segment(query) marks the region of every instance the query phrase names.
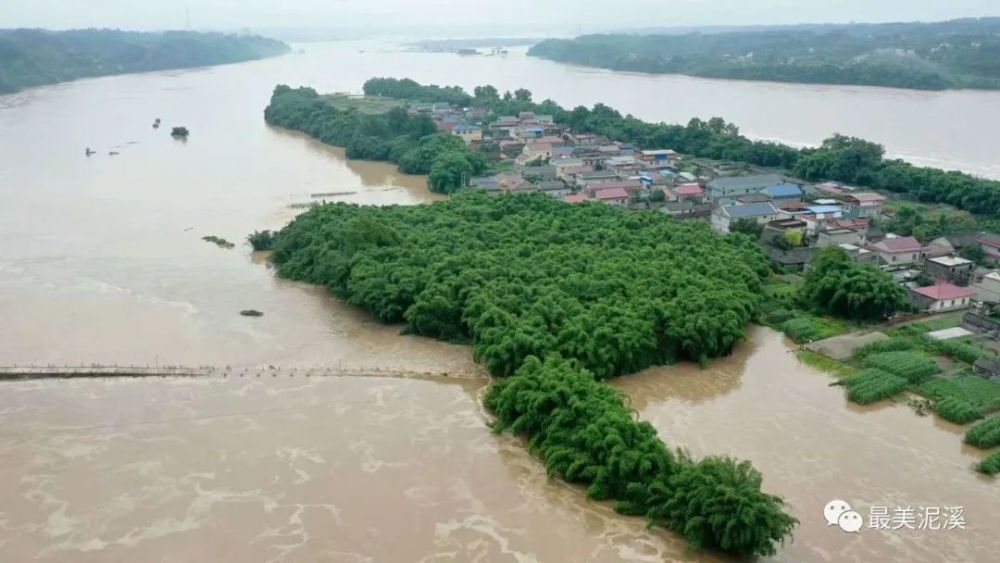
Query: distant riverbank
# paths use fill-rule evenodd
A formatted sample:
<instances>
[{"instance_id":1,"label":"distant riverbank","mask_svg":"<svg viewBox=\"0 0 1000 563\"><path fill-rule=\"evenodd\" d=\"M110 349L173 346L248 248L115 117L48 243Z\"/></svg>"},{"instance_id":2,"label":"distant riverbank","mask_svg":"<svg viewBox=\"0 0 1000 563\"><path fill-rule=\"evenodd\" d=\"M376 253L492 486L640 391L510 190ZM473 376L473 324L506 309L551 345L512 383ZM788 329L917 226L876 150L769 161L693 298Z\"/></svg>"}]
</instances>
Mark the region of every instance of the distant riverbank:
<instances>
[{"instance_id":1,"label":"distant riverbank","mask_svg":"<svg viewBox=\"0 0 1000 563\"><path fill-rule=\"evenodd\" d=\"M570 39L550 39L533 46L528 54L554 61L616 70L660 74L676 74L708 78L811 84L875 86L919 90L975 89L1000 90L1000 70L995 54L1000 46L1000 18L971 18L934 23L853 24L824 26L794 26L782 29L746 29L719 33L586 35Z\"/></svg>"},{"instance_id":2,"label":"distant riverbank","mask_svg":"<svg viewBox=\"0 0 1000 563\"><path fill-rule=\"evenodd\" d=\"M258 36L245 36L179 31L144 33L113 30L74 30L57 32L32 29L0 30L0 94L16 92L25 88L59 83L83 78L244 62L289 53L291 48L283 42Z\"/></svg>"}]
</instances>

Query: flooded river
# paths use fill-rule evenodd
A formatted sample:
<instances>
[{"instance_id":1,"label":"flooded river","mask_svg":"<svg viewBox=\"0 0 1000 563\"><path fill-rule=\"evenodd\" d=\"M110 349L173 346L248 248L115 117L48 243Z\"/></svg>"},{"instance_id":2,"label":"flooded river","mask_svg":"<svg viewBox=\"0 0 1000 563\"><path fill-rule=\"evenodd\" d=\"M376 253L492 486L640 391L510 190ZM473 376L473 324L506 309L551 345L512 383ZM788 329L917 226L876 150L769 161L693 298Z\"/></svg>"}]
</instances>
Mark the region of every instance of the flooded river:
<instances>
[{"instance_id":1,"label":"flooded river","mask_svg":"<svg viewBox=\"0 0 1000 563\"><path fill-rule=\"evenodd\" d=\"M250 230L281 227L316 193L343 193L330 199L380 204L434 201L423 178L403 175L389 165L346 161L342 152L266 126L261 115L274 83L309 84L323 91L354 90L370 75L404 75L445 82L523 85L568 104L605 100L646 118L671 119L674 111L734 118L756 89L772 89L772 106L807 87L737 83L726 88L732 99L706 101L664 102L635 84L715 84L681 77L642 77L571 68L512 55L506 59L465 59L449 55L391 54L345 46L306 46L307 54L226 67L89 80L0 97L0 344L0 364L90 362L359 367L479 375L467 348L402 335L312 287L281 281L241 241ZM485 380L279 377L260 378L0 382L0 561L499 561L532 562L716 560L704 554L691 556L674 536L584 500L581 491L550 480L517 440L491 435L477 404ZM799 364L778 334L757 328L751 342L705 371L685 366L647 371L615 382L669 442L697 454L726 453L750 460L765 473L765 489L783 495L802 524L778 561L990 561L1000 548L989 517L1000 511L1000 488L969 470L977 455L962 448L959 430L901 407L852 408L825 375ZM917 152L977 171L996 153L996 141L951 134L975 102L984 120L997 119L996 95L828 88L822 99L860 113L897 98L897 107L921 107L905 120L906 135L885 128L886 140L915 144ZM834 497L846 500L866 516L871 506L964 506L967 530L845 533L825 526L821 507ZM809 143L828 132L828 113L811 118L752 133ZM177 124L192 130L188 143L172 141L165 131ZM214 234L238 244L226 251L199 239ZM928 129L934 110L953 114ZM247 307L265 312L261 319L238 316ZM155 117L163 118L165 129L151 129Z\"/></svg>"}]
</instances>

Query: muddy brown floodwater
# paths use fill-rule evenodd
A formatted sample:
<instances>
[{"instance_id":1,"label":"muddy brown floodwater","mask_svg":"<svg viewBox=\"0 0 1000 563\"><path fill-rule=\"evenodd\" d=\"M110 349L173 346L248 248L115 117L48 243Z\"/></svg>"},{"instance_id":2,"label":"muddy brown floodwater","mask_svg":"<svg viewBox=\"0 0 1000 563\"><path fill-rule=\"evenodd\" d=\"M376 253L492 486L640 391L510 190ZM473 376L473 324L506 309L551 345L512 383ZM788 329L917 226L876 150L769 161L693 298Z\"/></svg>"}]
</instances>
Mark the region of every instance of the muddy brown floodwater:
<instances>
[{"instance_id":1,"label":"muddy brown floodwater","mask_svg":"<svg viewBox=\"0 0 1000 563\"><path fill-rule=\"evenodd\" d=\"M341 151L265 125L260 114L275 83L310 84L323 91L357 90L367 76L410 74L418 79L531 82L563 103L594 102L586 97L629 94L611 101L645 118L662 119L660 103L641 89L669 83L704 89L718 83L674 77L645 77L577 69L518 56L490 59L379 51L347 45L306 46L307 54L232 66L81 81L0 98L0 363L118 363L304 367L339 366L471 376L415 379L291 377L0 382L0 561L122 561L547 562L716 561L716 555L688 554L679 538L585 500L582 491L550 479L517 439L490 434L477 399L486 383L467 348L409 336L329 297L323 289L282 281L241 241L249 231L285 225L314 193L348 193L327 199L370 204L417 204L435 201L423 178L403 175L390 165L348 161ZM779 334L754 328L751 341L705 370L684 366L654 369L615 382L670 443L698 455L724 453L751 460L765 475L765 489L784 496L801 525L777 561L993 561L1000 545L991 519L1000 513L998 485L970 471L979 454L962 448L959 429L899 406L851 407L827 376L798 363ZM821 508L832 498L847 500L866 516L871 506L964 506L967 530L845 533L825 526ZM972 106L996 104L995 93L901 93L876 89L828 88L821 105L943 109L993 116ZM692 95L685 116L699 103L780 98L813 107L820 87L734 83L726 100ZM990 173L989 141L924 147L903 143L892 148ZM915 143L949 136L921 134L920 127L961 126L961 121L916 116L904 138ZM155 117L192 130L186 144L150 127ZM828 122L797 119L774 135L809 127L809 139L828 133ZM215 234L238 244L226 251L199 239ZM238 315L249 307L265 312L259 319Z\"/></svg>"}]
</instances>

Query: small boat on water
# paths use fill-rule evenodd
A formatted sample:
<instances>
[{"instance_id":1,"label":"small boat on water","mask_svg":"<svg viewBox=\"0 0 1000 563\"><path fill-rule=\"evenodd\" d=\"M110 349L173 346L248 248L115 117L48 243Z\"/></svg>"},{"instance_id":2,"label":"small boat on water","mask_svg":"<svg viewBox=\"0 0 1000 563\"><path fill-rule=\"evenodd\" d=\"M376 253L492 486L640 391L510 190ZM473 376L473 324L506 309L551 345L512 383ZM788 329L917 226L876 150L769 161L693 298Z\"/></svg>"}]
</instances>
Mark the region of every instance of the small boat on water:
<instances>
[{"instance_id":1,"label":"small boat on water","mask_svg":"<svg viewBox=\"0 0 1000 563\"><path fill-rule=\"evenodd\" d=\"M158 129L159 128L161 124L161 120L160 118L156 118L154 121L153 126L154 129Z\"/></svg>"},{"instance_id":2,"label":"small boat on water","mask_svg":"<svg viewBox=\"0 0 1000 563\"><path fill-rule=\"evenodd\" d=\"M85 151L85 155L89 157L90 156L97 153L93 150L89 147L87 147Z\"/></svg>"},{"instance_id":3,"label":"small boat on water","mask_svg":"<svg viewBox=\"0 0 1000 563\"><path fill-rule=\"evenodd\" d=\"M111 151L107 154L109 154L109 156L114 156L119 155L119 152L117 151Z\"/></svg>"}]
</instances>

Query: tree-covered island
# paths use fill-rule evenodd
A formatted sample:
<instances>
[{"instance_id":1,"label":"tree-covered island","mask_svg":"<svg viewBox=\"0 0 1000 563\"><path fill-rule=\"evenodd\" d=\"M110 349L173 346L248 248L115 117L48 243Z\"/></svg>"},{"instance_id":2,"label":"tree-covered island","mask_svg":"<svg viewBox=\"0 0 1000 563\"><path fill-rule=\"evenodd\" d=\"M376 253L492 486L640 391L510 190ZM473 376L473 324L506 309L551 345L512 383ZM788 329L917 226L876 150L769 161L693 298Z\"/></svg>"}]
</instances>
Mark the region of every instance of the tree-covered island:
<instances>
[{"instance_id":1,"label":"tree-covered island","mask_svg":"<svg viewBox=\"0 0 1000 563\"><path fill-rule=\"evenodd\" d=\"M784 511L782 500L761 491L761 475L748 464L721 457L695 461L665 445L650 424L638 421L620 393L599 380L683 359L703 362L729 353L759 312L761 280L771 271L767 258L743 235L720 236L703 223L680 223L656 212L634 213L604 205L573 206L540 194L494 198L481 193L463 193L443 202L421 206L368 207L330 203L305 212L275 236L273 259L281 276L326 286L350 303L364 307L383 322L405 322L408 332L447 340L470 342L476 357L501 379L488 393L485 404L497 417L495 428L525 436L554 476L585 485L589 498L613 501L621 513L647 516L651 523L675 530L695 546L749 556L773 554L797 522Z\"/></svg>"}]
</instances>

